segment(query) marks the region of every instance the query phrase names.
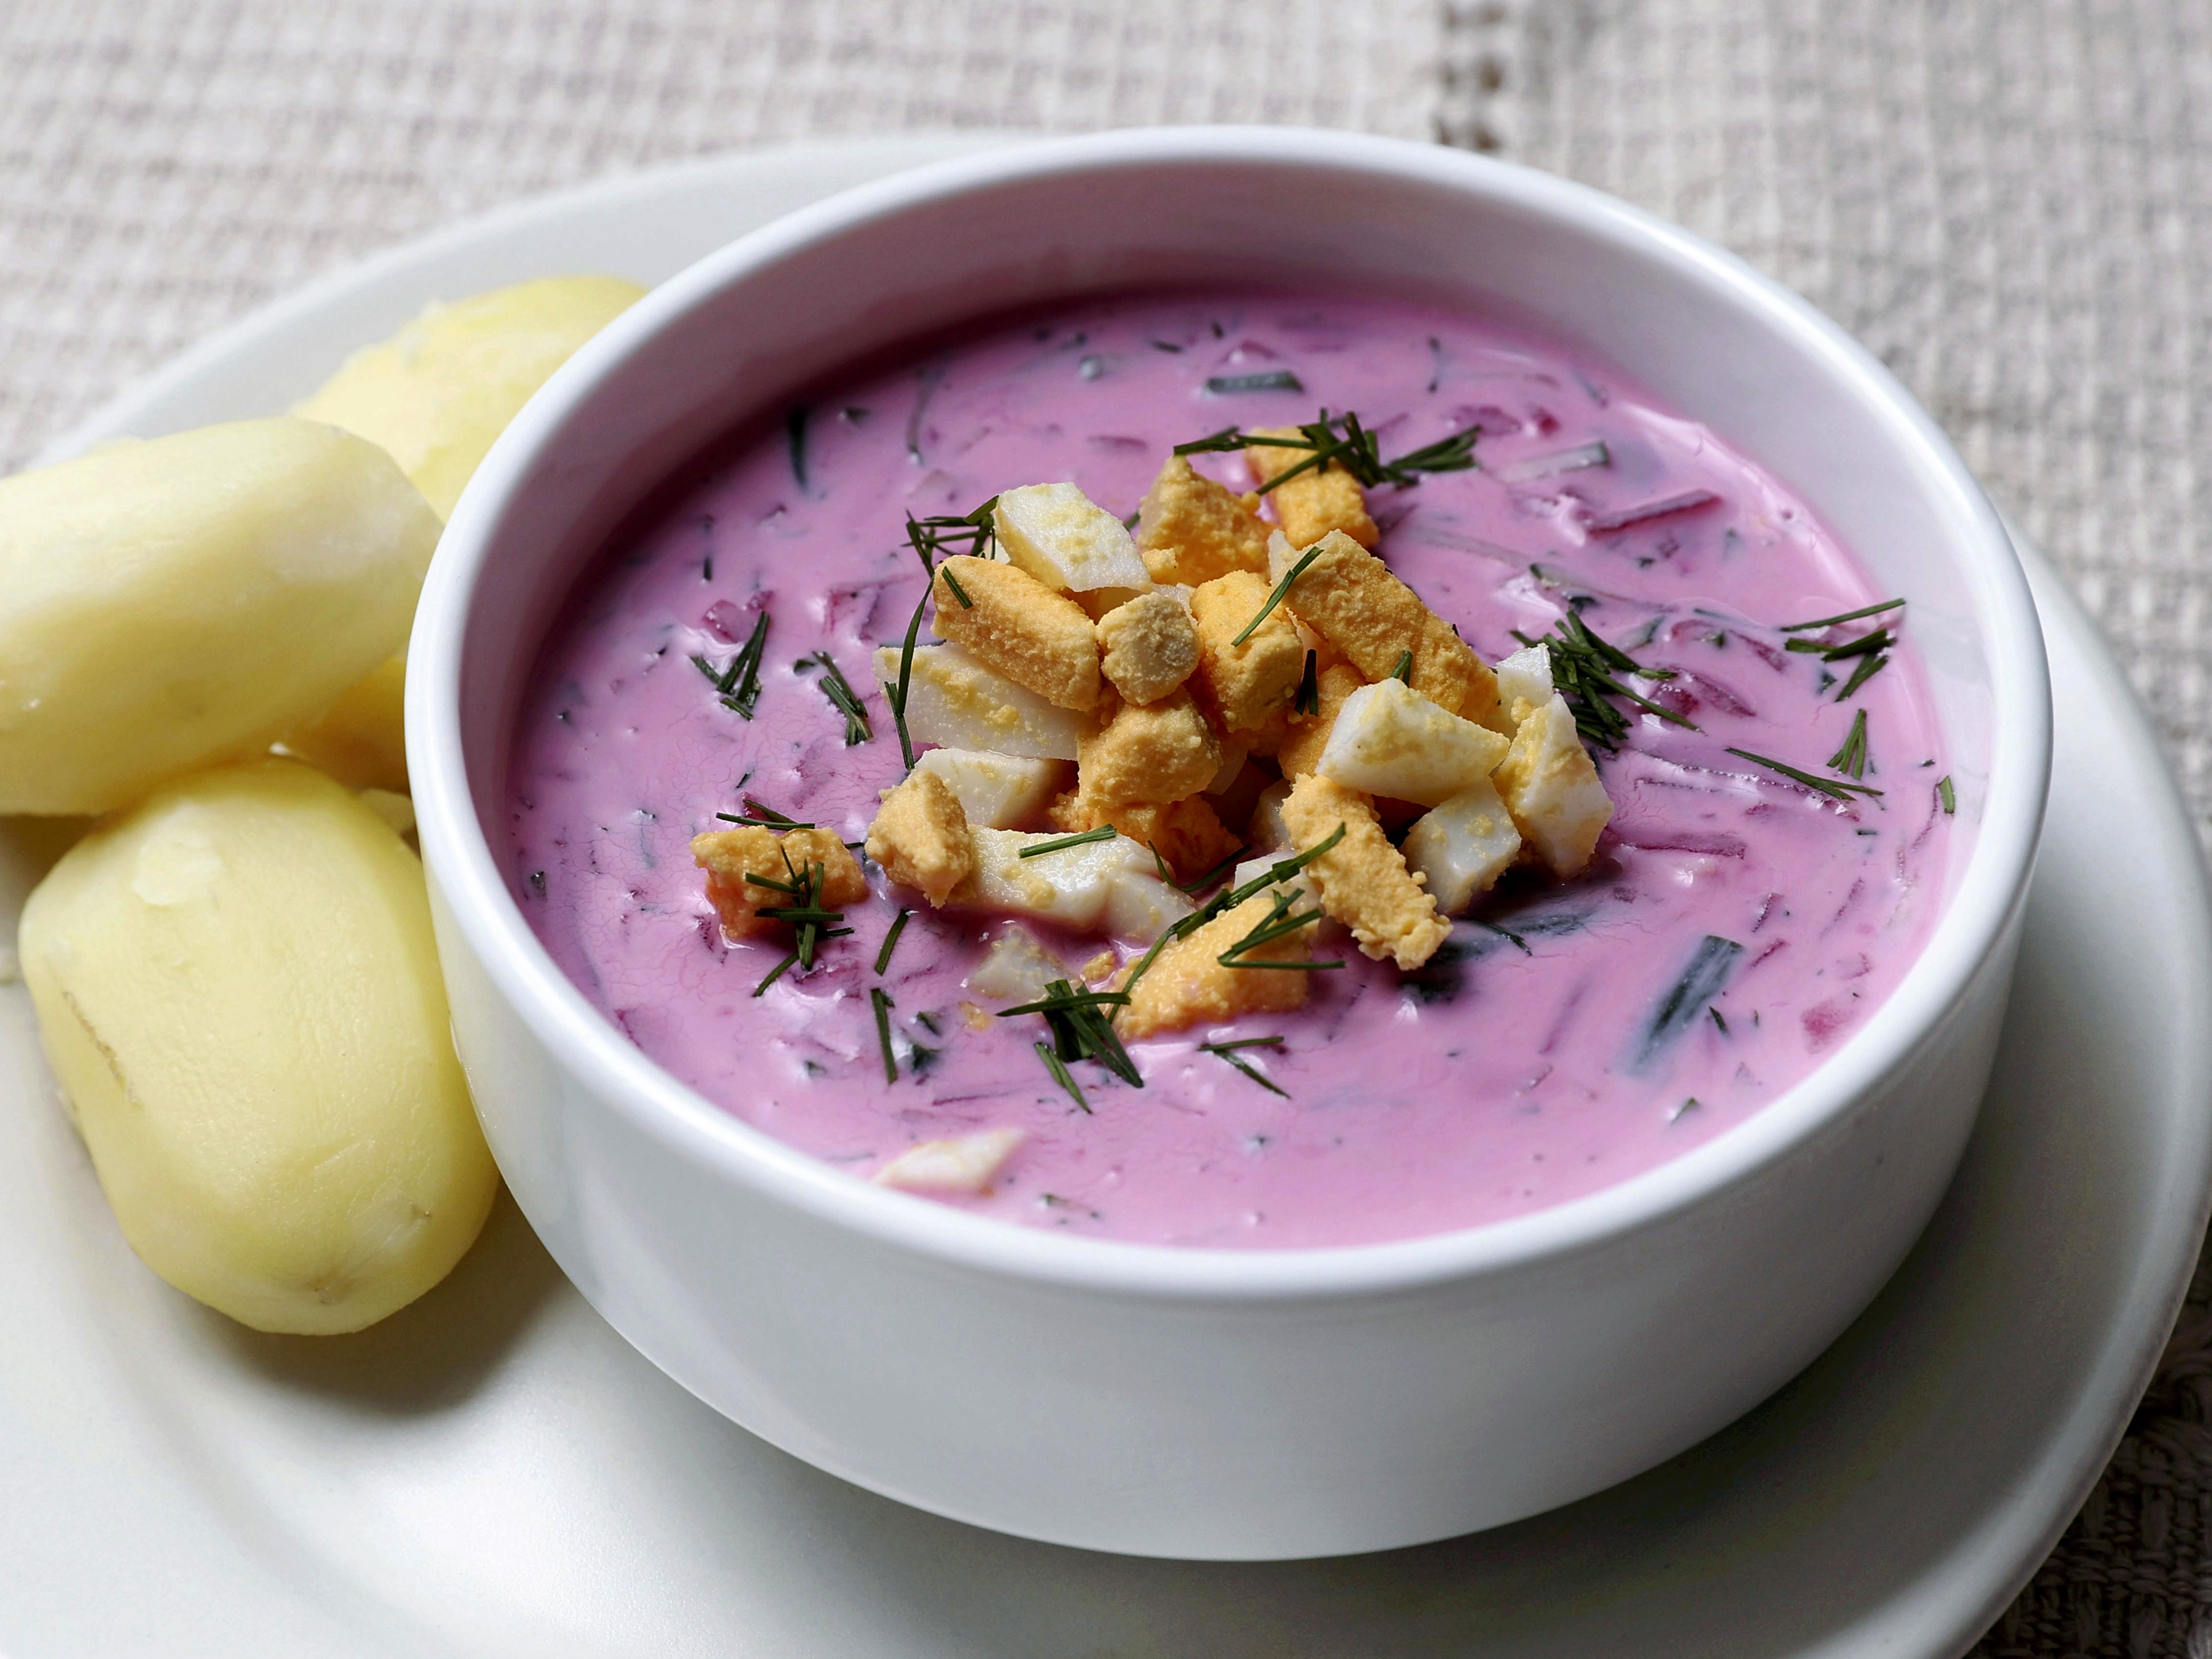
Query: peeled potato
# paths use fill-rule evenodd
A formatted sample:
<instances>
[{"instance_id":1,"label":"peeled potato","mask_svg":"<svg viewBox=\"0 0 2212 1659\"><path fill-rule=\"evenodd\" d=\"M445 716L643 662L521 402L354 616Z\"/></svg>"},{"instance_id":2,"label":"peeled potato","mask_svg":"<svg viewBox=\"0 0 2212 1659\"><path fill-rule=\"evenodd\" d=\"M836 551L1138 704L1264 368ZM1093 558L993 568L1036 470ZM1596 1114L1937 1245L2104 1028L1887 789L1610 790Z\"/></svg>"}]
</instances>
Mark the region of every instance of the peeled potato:
<instances>
[{"instance_id":1,"label":"peeled potato","mask_svg":"<svg viewBox=\"0 0 2212 1659\"><path fill-rule=\"evenodd\" d=\"M382 1318L434 1286L468 1249L483 1223L498 1182L452 1046L421 866L390 826L338 785L294 761L269 758L217 769L163 789L125 817L99 828L64 857L31 896L21 921L20 953L44 1042L126 1240L155 1271L179 1290L257 1329L309 1334L354 1331Z\"/></svg>"},{"instance_id":2,"label":"peeled potato","mask_svg":"<svg viewBox=\"0 0 2212 1659\"><path fill-rule=\"evenodd\" d=\"M329 422L371 441L392 456L441 517L447 517L483 457L524 403L574 350L646 291L621 278L587 276L540 279L431 307L389 340L356 351L323 386L294 410L297 416ZM284 732L283 746L351 785L403 791L408 788L401 720L404 660L395 659L380 667L312 724Z\"/></svg>"},{"instance_id":3,"label":"peeled potato","mask_svg":"<svg viewBox=\"0 0 2212 1659\"><path fill-rule=\"evenodd\" d=\"M409 789L403 721L405 660L403 655L387 659L344 692L319 718L282 733L283 748L349 787L404 793Z\"/></svg>"},{"instance_id":4,"label":"peeled potato","mask_svg":"<svg viewBox=\"0 0 2212 1659\"><path fill-rule=\"evenodd\" d=\"M583 343L646 291L635 283L609 276L550 277L494 290L448 304L434 304L390 339L355 352L326 383L292 411L298 416L337 425L378 444L392 456L442 519L449 516L469 478L495 440L545 379Z\"/></svg>"},{"instance_id":5,"label":"peeled potato","mask_svg":"<svg viewBox=\"0 0 2212 1659\"><path fill-rule=\"evenodd\" d=\"M0 481L0 813L94 813L130 804L165 778L214 760L263 749L281 730L314 715L403 644L440 526L421 495L380 449L328 426L286 418L225 424L114 447Z\"/></svg>"}]
</instances>

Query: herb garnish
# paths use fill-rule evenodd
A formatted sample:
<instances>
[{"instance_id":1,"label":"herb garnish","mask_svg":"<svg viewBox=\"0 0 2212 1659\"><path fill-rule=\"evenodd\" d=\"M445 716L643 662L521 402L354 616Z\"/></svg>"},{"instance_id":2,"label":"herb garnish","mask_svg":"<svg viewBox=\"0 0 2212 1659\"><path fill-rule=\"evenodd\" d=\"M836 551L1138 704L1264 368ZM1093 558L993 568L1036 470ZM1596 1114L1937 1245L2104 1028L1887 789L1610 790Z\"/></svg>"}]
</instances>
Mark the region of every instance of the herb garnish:
<instances>
[{"instance_id":1,"label":"herb garnish","mask_svg":"<svg viewBox=\"0 0 2212 1659\"><path fill-rule=\"evenodd\" d=\"M768 611L762 611L749 638L724 668L718 670L703 656L693 655L690 660L714 686L723 705L751 720L760 694L760 669L770 620Z\"/></svg>"},{"instance_id":2,"label":"herb garnish","mask_svg":"<svg viewBox=\"0 0 2212 1659\"><path fill-rule=\"evenodd\" d=\"M807 435L811 410L805 404L796 404L791 410L787 416L787 431L791 467L796 482L802 493L812 495L807 469Z\"/></svg>"},{"instance_id":3,"label":"herb garnish","mask_svg":"<svg viewBox=\"0 0 2212 1659\"><path fill-rule=\"evenodd\" d=\"M1856 783L1845 783L1822 778L1776 760L1740 749L1729 748L1726 752L1759 765L1803 786L1841 802L1848 803L1853 794L1880 798L1884 791Z\"/></svg>"},{"instance_id":4,"label":"herb garnish","mask_svg":"<svg viewBox=\"0 0 2212 1659\"><path fill-rule=\"evenodd\" d=\"M1317 650L1309 649L1306 654L1301 681L1292 705L1294 712L1301 715L1317 716L1319 712L1319 696L1317 683Z\"/></svg>"},{"instance_id":5,"label":"herb garnish","mask_svg":"<svg viewBox=\"0 0 2212 1659\"><path fill-rule=\"evenodd\" d=\"M1123 979L1121 991L1128 994L1169 943L1188 936L1209 921L1273 884L1286 880L1334 847L1347 833L1342 822L1330 835L1302 853L1280 860L1259 875L1233 889L1224 890L1194 912L1163 931Z\"/></svg>"},{"instance_id":6,"label":"herb garnish","mask_svg":"<svg viewBox=\"0 0 2212 1659\"><path fill-rule=\"evenodd\" d=\"M1252 959L1250 954L1319 920L1324 914L1318 905L1303 913L1295 910L1298 895L1294 889L1276 895L1270 914L1242 939L1216 957L1219 965L1233 969L1263 969L1309 971L1340 969L1346 964L1340 959L1334 961Z\"/></svg>"},{"instance_id":7,"label":"herb garnish","mask_svg":"<svg viewBox=\"0 0 2212 1659\"><path fill-rule=\"evenodd\" d=\"M1955 794L1951 776L1947 774L1938 781L1935 787L1936 793L1942 811L1948 815L1954 814L1955 811Z\"/></svg>"},{"instance_id":8,"label":"herb garnish","mask_svg":"<svg viewBox=\"0 0 2212 1659\"><path fill-rule=\"evenodd\" d=\"M998 499L995 495L968 514L919 518L907 514L906 538L922 565L926 586L908 624L901 649L899 677L896 684L882 683L900 739L903 763L909 771L915 763L915 753L905 719L918 629L933 593L937 560L957 552L984 557L995 544L994 514Z\"/></svg>"},{"instance_id":9,"label":"herb garnish","mask_svg":"<svg viewBox=\"0 0 2212 1659\"><path fill-rule=\"evenodd\" d=\"M1080 1088L1051 1043L1041 1041L1035 1043L1034 1048L1053 1079L1073 1100L1079 1108L1086 1115L1091 1115L1091 1110Z\"/></svg>"},{"instance_id":10,"label":"herb garnish","mask_svg":"<svg viewBox=\"0 0 2212 1659\"><path fill-rule=\"evenodd\" d=\"M1045 998L999 1011L1001 1018L1034 1012L1043 1016L1054 1036L1053 1051L1060 1060L1093 1060L1133 1086L1144 1087L1143 1078L1114 1030L1110 1018L1099 1010L1126 1006L1129 1000L1127 992L1079 990L1064 978L1048 981Z\"/></svg>"},{"instance_id":11,"label":"herb garnish","mask_svg":"<svg viewBox=\"0 0 2212 1659\"><path fill-rule=\"evenodd\" d=\"M1864 683L1887 665L1888 656L1885 653L1863 656L1835 700L1839 702L1849 700Z\"/></svg>"},{"instance_id":12,"label":"herb garnish","mask_svg":"<svg viewBox=\"0 0 2212 1659\"><path fill-rule=\"evenodd\" d=\"M1256 1047L1282 1048L1285 1039L1279 1035L1220 1042L1210 1042L1199 1045L1200 1051L1215 1055L1269 1091L1285 1098L1289 1097L1287 1092L1240 1056L1237 1051Z\"/></svg>"},{"instance_id":13,"label":"herb garnish","mask_svg":"<svg viewBox=\"0 0 2212 1659\"><path fill-rule=\"evenodd\" d=\"M1238 853L1233 853L1212 869L1186 883L1170 883L1186 893L1200 892L1213 885L1226 873L1233 869L1241 860L1241 848Z\"/></svg>"},{"instance_id":14,"label":"herb garnish","mask_svg":"<svg viewBox=\"0 0 2212 1659\"><path fill-rule=\"evenodd\" d=\"M1389 678L1395 679L1404 684L1410 684L1410 673L1413 664L1413 652L1409 649L1402 652Z\"/></svg>"},{"instance_id":15,"label":"herb garnish","mask_svg":"<svg viewBox=\"0 0 2212 1659\"><path fill-rule=\"evenodd\" d=\"M768 806L748 793L742 798L746 812L739 816L717 811L714 817L727 822L782 830L817 828L814 822L795 820Z\"/></svg>"},{"instance_id":16,"label":"herb garnish","mask_svg":"<svg viewBox=\"0 0 2212 1659\"><path fill-rule=\"evenodd\" d=\"M887 932L875 963L875 970L880 976L886 971L899 938L913 912L901 908Z\"/></svg>"},{"instance_id":17,"label":"herb garnish","mask_svg":"<svg viewBox=\"0 0 2212 1659\"><path fill-rule=\"evenodd\" d=\"M1863 708L1856 712L1847 737L1838 750L1826 763L1831 769L1847 774L1855 780L1863 778L1868 759L1868 712Z\"/></svg>"},{"instance_id":18,"label":"herb garnish","mask_svg":"<svg viewBox=\"0 0 2212 1659\"><path fill-rule=\"evenodd\" d=\"M1205 391L1211 395L1225 395L1261 391L1303 392L1304 388L1294 372L1287 369L1239 375L1209 377L1205 382Z\"/></svg>"},{"instance_id":19,"label":"herb garnish","mask_svg":"<svg viewBox=\"0 0 2212 1659\"><path fill-rule=\"evenodd\" d=\"M1319 556L1322 547L1317 544L1304 553L1288 570L1269 595L1260 610L1245 627L1232 641L1232 648L1242 646L1253 632L1256 630L1281 601L1297 578Z\"/></svg>"},{"instance_id":20,"label":"herb garnish","mask_svg":"<svg viewBox=\"0 0 2212 1659\"><path fill-rule=\"evenodd\" d=\"M823 908L820 901L825 866L819 861L810 862L803 871L793 866L787 849L782 853L785 867L792 879L789 884L746 872L747 883L783 890L799 901L792 906L759 908L755 914L764 919L792 923L795 933L793 956L801 969L811 969L819 940L849 934L853 929L834 926L845 919L842 912Z\"/></svg>"},{"instance_id":21,"label":"herb garnish","mask_svg":"<svg viewBox=\"0 0 2212 1659\"><path fill-rule=\"evenodd\" d=\"M892 1000L881 987L872 987L870 993L887 1083L896 1083L898 1075L897 1064L890 1025L890 1010L893 1005Z\"/></svg>"},{"instance_id":22,"label":"herb garnish","mask_svg":"<svg viewBox=\"0 0 2212 1659\"><path fill-rule=\"evenodd\" d=\"M1309 450L1306 458L1259 485L1258 493L1264 495L1305 471L1324 470L1333 462L1340 465L1366 489L1386 484L1405 487L1416 483L1419 473L1469 470L1475 465L1473 451L1481 428L1474 426L1389 461L1382 460L1376 435L1364 427L1355 411L1332 417L1324 409L1316 421L1298 426L1296 435L1258 435L1231 427L1174 447L1176 456L1262 447Z\"/></svg>"},{"instance_id":23,"label":"herb garnish","mask_svg":"<svg viewBox=\"0 0 2212 1659\"><path fill-rule=\"evenodd\" d=\"M1786 633L1796 633L1820 630L1847 622L1861 619L1904 607L1907 602L1902 599L1895 599L1838 615L1794 624L1780 625L1777 631Z\"/></svg>"},{"instance_id":24,"label":"herb garnish","mask_svg":"<svg viewBox=\"0 0 2212 1659\"><path fill-rule=\"evenodd\" d=\"M974 608L973 602L959 584L954 574L949 568L941 568L939 572L956 599L963 610Z\"/></svg>"},{"instance_id":25,"label":"herb garnish","mask_svg":"<svg viewBox=\"0 0 2212 1659\"><path fill-rule=\"evenodd\" d=\"M1523 646L1546 646L1554 688L1565 698L1582 738L1612 755L1631 728L1628 718L1605 699L1617 696L1672 723L1693 731L1699 729L1683 715L1628 688L1614 677L1614 670L1657 682L1674 678L1674 671L1644 667L1624 650L1596 635L1571 605L1553 632L1537 640L1515 630L1511 635Z\"/></svg>"},{"instance_id":26,"label":"herb garnish","mask_svg":"<svg viewBox=\"0 0 2212 1659\"><path fill-rule=\"evenodd\" d=\"M826 649L799 658L795 667L817 666L823 671L823 678L817 683L820 690L846 720L845 746L852 746L872 738L872 728L863 704Z\"/></svg>"},{"instance_id":27,"label":"herb garnish","mask_svg":"<svg viewBox=\"0 0 2212 1659\"><path fill-rule=\"evenodd\" d=\"M1079 845L1110 840L1119 833L1111 824L1104 824L1090 830L1058 838L1022 848L1017 856L1025 859L1048 854Z\"/></svg>"}]
</instances>

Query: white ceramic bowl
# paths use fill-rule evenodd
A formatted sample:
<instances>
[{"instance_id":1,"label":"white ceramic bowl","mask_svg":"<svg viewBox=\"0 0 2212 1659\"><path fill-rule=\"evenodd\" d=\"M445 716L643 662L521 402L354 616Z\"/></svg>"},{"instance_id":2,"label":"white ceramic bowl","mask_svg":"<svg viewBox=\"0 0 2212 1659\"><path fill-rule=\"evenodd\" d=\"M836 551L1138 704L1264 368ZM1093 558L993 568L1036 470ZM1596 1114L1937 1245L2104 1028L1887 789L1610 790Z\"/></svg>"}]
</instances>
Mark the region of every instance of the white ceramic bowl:
<instances>
[{"instance_id":1,"label":"white ceramic bowl","mask_svg":"<svg viewBox=\"0 0 2212 1659\"><path fill-rule=\"evenodd\" d=\"M493 450L454 514L424 591L407 688L410 769L458 1039L493 1151L530 1222L594 1307L655 1363L720 1411L808 1462L904 1502L1011 1533L1119 1552L1209 1558L1277 1558L1376 1550L1491 1526L1568 1501L1641 1471L1727 1424L1799 1370L1855 1316L1901 1260L1948 1180L1972 1121L1996 1041L2048 781L2050 696L2032 601L2002 528L1950 447L1890 374L1801 300L1688 234L1576 185L1444 149L1320 131L1214 128L1121 132L982 154L859 188L741 239L654 291L552 379ZM617 516L719 433L869 349L995 309L1105 287L1236 279L1380 287L1497 307L1585 344L1746 448L1799 492L1890 589L1908 591L1958 780L1959 834L1943 921L1894 996L1818 1072L1751 1120L1675 1161L1589 1197L1487 1228L1358 1248L1240 1253L1100 1243L1005 1225L858 1182L769 1139L667 1077L588 1004L537 943L495 859L517 695L559 606Z\"/></svg>"}]
</instances>

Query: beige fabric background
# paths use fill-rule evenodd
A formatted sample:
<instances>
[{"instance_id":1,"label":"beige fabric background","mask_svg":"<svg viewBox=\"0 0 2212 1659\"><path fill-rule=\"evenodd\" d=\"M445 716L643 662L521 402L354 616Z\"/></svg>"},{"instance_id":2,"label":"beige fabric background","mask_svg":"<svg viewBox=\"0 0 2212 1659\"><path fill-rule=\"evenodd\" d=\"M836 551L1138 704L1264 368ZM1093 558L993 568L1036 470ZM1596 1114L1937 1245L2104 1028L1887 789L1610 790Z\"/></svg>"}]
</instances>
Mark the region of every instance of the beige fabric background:
<instances>
[{"instance_id":1,"label":"beige fabric background","mask_svg":"<svg viewBox=\"0 0 2212 1659\"><path fill-rule=\"evenodd\" d=\"M1734 247L1812 297L1874 348L1920 393L2004 506L2057 557L2112 636L2158 720L2203 827L2212 830L2212 556L2198 545L2211 514L2212 309L2203 283L2212 221L2212 0L0 0L0 467L13 466L131 377L303 278L384 245L514 197L667 159L793 138L968 125L1074 128L1154 121L1258 120L1346 125L1486 149L1619 191ZM1991 1655L2212 1657L2212 1285L2202 1275L2165 1370L2107 1477L2052 1559L1984 1646Z\"/></svg>"}]
</instances>

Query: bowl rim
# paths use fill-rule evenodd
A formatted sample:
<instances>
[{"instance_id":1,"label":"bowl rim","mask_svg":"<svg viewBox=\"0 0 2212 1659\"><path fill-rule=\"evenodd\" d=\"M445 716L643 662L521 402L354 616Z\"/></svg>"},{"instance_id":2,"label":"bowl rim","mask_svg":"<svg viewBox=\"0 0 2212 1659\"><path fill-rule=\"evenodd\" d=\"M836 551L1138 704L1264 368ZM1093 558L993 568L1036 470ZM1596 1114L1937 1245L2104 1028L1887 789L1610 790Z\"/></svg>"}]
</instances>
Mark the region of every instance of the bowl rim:
<instances>
[{"instance_id":1,"label":"bowl rim","mask_svg":"<svg viewBox=\"0 0 2212 1659\"><path fill-rule=\"evenodd\" d=\"M874 1242L978 1272L1108 1293L1255 1301L1387 1294L1576 1255L1659 1225L1757 1176L1877 1090L1934 1032L2005 937L2024 898L2041 830L2052 744L2050 690L2040 626L2023 570L2001 520L1946 437L1893 374L1811 303L1741 260L1678 226L1595 189L1512 163L1430 144L1323 129L1224 125L1133 129L1031 142L932 162L831 195L732 240L657 287L559 368L495 442L456 506L427 576L408 653L406 738L421 847L447 915L494 988L584 1096L648 1138L727 1183ZM1966 865L1918 957L1869 1021L1804 1079L1714 1139L1613 1185L1529 1213L1450 1231L1342 1246L1229 1249L1085 1238L1020 1226L857 1180L761 1131L664 1072L586 999L540 944L501 875L470 793L461 732L460 672L478 583L515 484L579 403L641 346L750 273L876 221L1022 182L1109 169L1234 163L1390 177L1476 195L1669 268L1784 332L1831 380L1869 408L1942 495L1940 516L1973 526L1957 549L1984 628L1991 670L1992 749L1985 807Z\"/></svg>"}]
</instances>

